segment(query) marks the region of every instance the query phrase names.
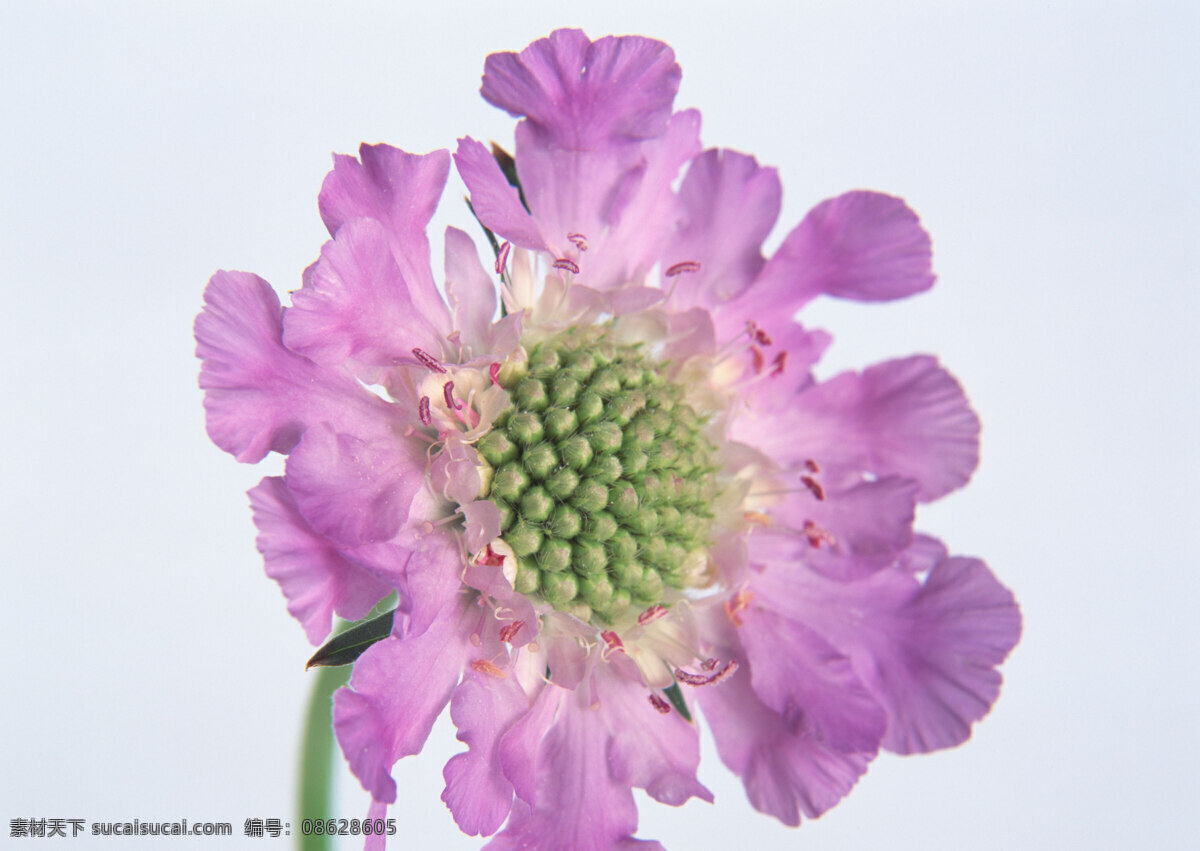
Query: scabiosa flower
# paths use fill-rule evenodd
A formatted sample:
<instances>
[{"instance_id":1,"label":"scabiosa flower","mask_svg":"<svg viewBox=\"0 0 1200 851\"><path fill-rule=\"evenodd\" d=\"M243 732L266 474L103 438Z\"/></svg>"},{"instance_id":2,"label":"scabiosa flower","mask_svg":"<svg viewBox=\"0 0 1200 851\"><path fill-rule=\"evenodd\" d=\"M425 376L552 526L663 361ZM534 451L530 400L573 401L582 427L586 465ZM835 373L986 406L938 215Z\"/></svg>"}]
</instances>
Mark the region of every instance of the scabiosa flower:
<instances>
[{"instance_id":1,"label":"scabiosa flower","mask_svg":"<svg viewBox=\"0 0 1200 851\"><path fill-rule=\"evenodd\" d=\"M419 750L446 705L467 749L446 764L443 799L464 832L496 836L489 848L602 849L629 845L637 825L633 786L670 805L713 797L697 780L699 714L710 724L722 761L741 777L753 806L791 825L822 813L847 794L881 748L909 754L959 745L998 696L1000 665L1020 635L1017 604L979 559L951 557L939 541L913 532L914 508L964 485L976 465L979 424L957 382L930 356L907 357L818 382L811 371L831 338L793 319L817 295L872 301L903 297L931 287L930 242L913 212L898 198L858 190L817 205L766 260L760 250L781 206L778 175L740 152L701 149L697 111L672 112L681 71L667 45L641 37L590 39L563 29L523 50L488 57L481 94L518 119L514 157L465 137L453 157L496 256L489 270L466 232L446 230L444 296L435 283L425 231L451 166L447 151L415 156L381 144L338 158L319 195L320 213L332 236L284 311L269 284L251 274L221 271L210 281L196 328L209 435L223 449L251 464L272 451L287 454L284 477L268 477L249 493L266 565L313 644L327 637L333 614L359 620L387 594L399 594L391 634L358 657L349 687L336 694L332 721L345 756L380 811L398 798L390 767Z\"/></svg>"}]
</instances>

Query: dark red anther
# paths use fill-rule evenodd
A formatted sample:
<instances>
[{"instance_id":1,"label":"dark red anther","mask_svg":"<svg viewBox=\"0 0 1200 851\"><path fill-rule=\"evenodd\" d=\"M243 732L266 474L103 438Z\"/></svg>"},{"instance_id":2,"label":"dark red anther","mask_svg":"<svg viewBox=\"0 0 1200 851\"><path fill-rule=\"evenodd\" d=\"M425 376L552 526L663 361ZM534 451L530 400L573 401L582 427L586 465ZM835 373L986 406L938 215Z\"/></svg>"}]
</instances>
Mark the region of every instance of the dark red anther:
<instances>
[{"instance_id":1,"label":"dark red anther","mask_svg":"<svg viewBox=\"0 0 1200 851\"><path fill-rule=\"evenodd\" d=\"M503 275L504 271L511 248L510 242L505 241L500 246L495 263L495 271L497 275Z\"/></svg>"},{"instance_id":2,"label":"dark red anther","mask_svg":"<svg viewBox=\"0 0 1200 851\"><path fill-rule=\"evenodd\" d=\"M556 269L569 271L573 274L578 274L580 270L578 264L571 260L564 258L553 260L552 266Z\"/></svg>"},{"instance_id":3,"label":"dark red anther","mask_svg":"<svg viewBox=\"0 0 1200 851\"><path fill-rule=\"evenodd\" d=\"M567 233L567 238L579 251L584 252L588 250L587 238L584 234L578 233Z\"/></svg>"},{"instance_id":4,"label":"dark red anther","mask_svg":"<svg viewBox=\"0 0 1200 851\"><path fill-rule=\"evenodd\" d=\"M751 352L753 360L753 367L756 374L760 374L762 372L765 362L764 356L761 350L756 346L751 346Z\"/></svg>"},{"instance_id":5,"label":"dark red anther","mask_svg":"<svg viewBox=\"0 0 1200 851\"><path fill-rule=\"evenodd\" d=\"M505 671L490 661L482 659L471 661L471 666L475 671L493 678L500 679L504 679L507 675Z\"/></svg>"},{"instance_id":6,"label":"dark red anther","mask_svg":"<svg viewBox=\"0 0 1200 851\"><path fill-rule=\"evenodd\" d=\"M654 709L661 714L670 714L671 708L667 701L653 693L649 695L649 700Z\"/></svg>"},{"instance_id":7,"label":"dark red anther","mask_svg":"<svg viewBox=\"0 0 1200 851\"><path fill-rule=\"evenodd\" d=\"M772 345L773 341L771 337L752 320L747 322L747 330L754 341L761 345L767 346Z\"/></svg>"},{"instance_id":8,"label":"dark red anther","mask_svg":"<svg viewBox=\"0 0 1200 851\"><path fill-rule=\"evenodd\" d=\"M665 277L674 277L682 273L693 273L699 271L701 267L700 263L695 261L684 261L671 265L665 272Z\"/></svg>"},{"instance_id":9,"label":"dark red anther","mask_svg":"<svg viewBox=\"0 0 1200 851\"><path fill-rule=\"evenodd\" d=\"M748 608L753 599L754 595L751 591L744 589L740 589L731 597L725 601L724 606L725 613L731 622L737 627L743 626L744 622L740 614L744 610Z\"/></svg>"},{"instance_id":10,"label":"dark red anther","mask_svg":"<svg viewBox=\"0 0 1200 851\"><path fill-rule=\"evenodd\" d=\"M498 385L500 382L499 378L501 366L499 363L493 362L489 367L489 376L493 385Z\"/></svg>"},{"instance_id":11,"label":"dark red anther","mask_svg":"<svg viewBox=\"0 0 1200 851\"><path fill-rule=\"evenodd\" d=\"M811 472L815 474L820 472L821 469L817 462L813 459L806 459L804 463L806 468Z\"/></svg>"},{"instance_id":12,"label":"dark red anther","mask_svg":"<svg viewBox=\"0 0 1200 851\"><path fill-rule=\"evenodd\" d=\"M825 492L822 485L810 476L802 476L800 480L808 489L818 501L824 501L826 497Z\"/></svg>"},{"instance_id":13,"label":"dark red anther","mask_svg":"<svg viewBox=\"0 0 1200 851\"><path fill-rule=\"evenodd\" d=\"M462 410L466 405L453 396L454 381L449 381L443 386L443 390L445 402L448 407L454 410Z\"/></svg>"},{"instance_id":14,"label":"dark red anther","mask_svg":"<svg viewBox=\"0 0 1200 851\"><path fill-rule=\"evenodd\" d=\"M694 686L713 685L733 674L739 667L737 660L731 659L720 671L707 675L694 674L677 667L674 671L677 681Z\"/></svg>"},{"instance_id":15,"label":"dark red anther","mask_svg":"<svg viewBox=\"0 0 1200 851\"><path fill-rule=\"evenodd\" d=\"M624 647L623 643L618 635L614 631L606 630L600 634L610 652L623 651Z\"/></svg>"},{"instance_id":16,"label":"dark red anther","mask_svg":"<svg viewBox=\"0 0 1200 851\"><path fill-rule=\"evenodd\" d=\"M499 633L500 641L512 643L512 640L524 625L524 621L518 620L504 626Z\"/></svg>"},{"instance_id":17,"label":"dark red anther","mask_svg":"<svg viewBox=\"0 0 1200 851\"><path fill-rule=\"evenodd\" d=\"M428 396L422 396L418 404L418 412L421 423L425 426L430 426L432 422L430 410L430 400Z\"/></svg>"},{"instance_id":18,"label":"dark red anther","mask_svg":"<svg viewBox=\"0 0 1200 851\"><path fill-rule=\"evenodd\" d=\"M668 611L664 605L656 604L647 609L639 615L638 620L639 625L645 626L665 616Z\"/></svg>"},{"instance_id":19,"label":"dark red anther","mask_svg":"<svg viewBox=\"0 0 1200 851\"><path fill-rule=\"evenodd\" d=\"M818 548L822 543L831 546L837 542L833 535L810 520L805 520L803 528L803 532L807 538L810 545L814 548Z\"/></svg>"},{"instance_id":20,"label":"dark red anther","mask_svg":"<svg viewBox=\"0 0 1200 851\"><path fill-rule=\"evenodd\" d=\"M423 365L432 371L443 374L448 371L433 357L419 348L412 348L413 356Z\"/></svg>"},{"instance_id":21,"label":"dark red anther","mask_svg":"<svg viewBox=\"0 0 1200 851\"><path fill-rule=\"evenodd\" d=\"M714 669L719 663L716 658L707 658L701 665L702 670L706 671L710 671Z\"/></svg>"},{"instance_id":22,"label":"dark red anther","mask_svg":"<svg viewBox=\"0 0 1200 851\"><path fill-rule=\"evenodd\" d=\"M786 364L788 352L785 350L780 352L774 359L772 363L772 375L779 375L784 372Z\"/></svg>"}]
</instances>

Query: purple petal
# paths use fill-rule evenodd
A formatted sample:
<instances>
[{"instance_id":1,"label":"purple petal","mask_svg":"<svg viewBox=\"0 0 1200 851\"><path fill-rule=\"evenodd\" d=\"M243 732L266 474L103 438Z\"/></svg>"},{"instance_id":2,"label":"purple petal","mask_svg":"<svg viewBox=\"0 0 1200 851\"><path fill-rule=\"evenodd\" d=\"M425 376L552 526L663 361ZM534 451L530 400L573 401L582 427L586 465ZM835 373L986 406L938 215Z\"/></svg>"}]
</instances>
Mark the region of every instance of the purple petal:
<instances>
[{"instance_id":1,"label":"purple petal","mask_svg":"<svg viewBox=\"0 0 1200 851\"><path fill-rule=\"evenodd\" d=\"M697 306L711 307L728 300L750 284L764 264L760 246L774 225L780 210L781 186L775 169L760 167L753 157L735 152L711 149L692 160L678 194L685 212L683 223L662 258L663 270L675 268L678 263L691 261L700 263L699 271L679 274L676 282L665 278L663 288L675 287L671 302L677 310Z\"/></svg>"},{"instance_id":2,"label":"purple petal","mask_svg":"<svg viewBox=\"0 0 1200 851\"><path fill-rule=\"evenodd\" d=\"M347 222L361 217L377 220L385 229L394 259L418 312L444 335L450 332L449 317L443 300L433 280L429 245L425 230L437 205L449 171L449 153L443 150L424 155L409 154L389 145L363 145L359 149L361 163L352 156L338 155L334 157L335 167L326 177L319 198L320 214L332 236Z\"/></svg>"},{"instance_id":3,"label":"purple petal","mask_svg":"<svg viewBox=\"0 0 1200 851\"><path fill-rule=\"evenodd\" d=\"M542 741L538 753L536 807L532 809L519 802L515 803L507 827L486 848L501 850L531 849L587 851L607 851L614 848L647 848L631 838L637 824L637 810L629 784L614 778L609 760L607 722L601 713L581 704L576 691L561 695L558 715L553 726ZM552 684L546 684L545 690L559 689ZM648 847L661 847L652 842Z\"/></svg>"},{"instance_id":4,"label":"purple petal","mask_svg":"<svg viewBox=\"0 0 1200 851\"><path fill-rule=\"evenodd\" d=\"M457 169L469 191L472 207L482 223L494 232L516 244L534 250L545 247L537 225L523 206L517 189L510 185L492 154L479 141L467 137L460 139L454 158Z\"/></svg>"},{"instance_id":5,"label":"purple petal","mask_svg":"<svg viewBox=\"0 0 1200 851\"><path fill-rule=\"evenodd\" d=\"M364 438L336 432L327 425L311 427L287 460L286 481L304 518L314 530L336 542L352 546L393 538L407 517L414 496L425 480L425 459L421 444L386 434Z\"/></svg>"},{"instance_id":6,"label":"purple petal","mask_svg":"<svg viewBox=\"0 0 1200 851\"><path fill-rule=\"evenodd\" d=\"M667 44L640 37L606 37L592 44L581 31L561 29L537 41L518 54L510 52L492 54L487 58L481 91L485 99L516 117L525 116L558 146L584 151L613 137L643 139L661 135L670 116L681 73Z\"/></svg>"},{"instance_id":7,"label":"purple petal","mask_svg":"<svg viewBox=\"0 0 1200 851\"><path fill-rule=\"evenodd\" d=\"M744 625L738 630L751 668L753 689L767 707L778 713L789 727L797 733L809 731L832 749L845 753L876 753L885 730L888 717L856 674L850 660L805 624L753 605L741 615Z\"/></svg>"},{"instance_id":8,"label":"purple petal","mask_svg":"<svg viewBox=\"0 0 1200 851\"><path fill-rule=\"evenodd\" d=\"M971 723L983 717L997 697L1001 678L996 669L1019 639L1022 618L1011 593L999 584L982 561L950 557L935 564L923 584L902 564L855 583L832 582L798 564L762 571L751 582L756 600L788 617L802 619L850 658L858 675L887 711L889 720L883 746L901 753L923 752L958 745L969 736Z\"/></svg>"},{"instance_id":9,"label":"purple petal","mask_svg":"<svg viewBox=\"0 0 1200 851\"><path fill-rule=\"evenodd\" d=\"M776 416L738 419L733 428L734 437L795 464L814 458L823 467L851 478L864 472L878 476L899 475L919 482L918 499L928 503L965 484L977 465L979 422L957 381L930 356L915 356L877 364L861 373L844 373L781 402Z\"/></svg>"},{"instance_id":10,"label":"purple petal","mask_svg":"<svg viewBox=\"0 0 1200 851\"><path fill-rule=\"evenodd\" d=\"M384 402L364 392L350 377L323 371L307 359L290 351L281 343L281 308L274 290L262 278L243 272L217 272L205 290L205 307L195 321L196 353L202 360L199 384L206 392L204 401L208 434L218 446L243 462L256 463L270 451L289 453L309 423L324 420L344 420L379 411Z\"/></svg>"},{"instance_id":11,"label":"purple petal","mask_svg":"<svg viewBox=\"0 0 1200 851\"><path fill-rule=\"evenodd\" d=\"M380 223L365 218L347 222L323 248L322 255L301 290L292 293L293 306L284 314L284 343L293 350L323 365L338 365L351 358L370 366L389 366L400 359L415 363L411 353L414 346L442 357L445 330L420 309L388 248L388 235Z\"/></svg>"},{"instance_id":12,"label":"purple petal","mask_svg":"<svg viewBox=\"0 0 1200 851\"><path fill-rule=\"evenodd\" d=\"M558 687L547 687L542 690L529 710L504 733L498 744L497 753L504 775L511 784L516 795L530 806L537 806L538 774L541 757L541 747L546 735L554 723L561 702L570 692Z\"/></svg>"},{"instance_id":13,"label":"purple petal","mask_svg":"<svg viewBox=\"0 0 1200 851\"><path fill-rule=\"evenodd\" d=\"M601 670L596 676L596 693L600 703L599 708L607 721L612 739L608 753L613 777L635 787L644 788L651 797L663 803L678 807L693 796L712 803L712 793L696 780L696 772L700 759L698 729L674 711L661 715L649 702L650 692L644 685Z\"/></svg>"},{"instance_id":14,"label":"purple petal","mask_svg":"<svg viewBox=\"0 0 1200 851\"><path fill-rule=\"evenodd\" d=\"M712 731L721 760L743 780L751 804L760 811L772 815L791 826L799 825L801 817L816 818L832 807L850 791L873 758L874 753L844 753L836 751L810 731L797 730L759 700L750 684L751 673L744 668L719 684L698 689L698 700Z\"/></svg>"},{"instance_id":15,"label":"purple petal","mask_svg":"<svg viewBox=\"0 0 1200 851\"><path fill-rule=\"evenodd\" d=\"M474 243L466 233L456 228L447 227L444 240L445 268L445 288L454 318L454 326L462 333L462 340L470 350L469 358L486 354L497 303L496 287L481 263Z\"/></svg>"},{"instance_id":16,"label":"purple petal","mask_svg":"<svg viewBox=\"0 0 1200 851\"><path fill-rule=\"evenodd\" d=\"M915 213L901 199L875 192L855 191L825 201L815 207L787 237L753 286L755 299L776 304L789 315L818 294L864 301L880 301L900 298L926 290L933 285L930 239Z\"/></svg>"},{"instance_id":17,"label":"purple petal","mask_svg":"<svg viewBox=\"0 0 1200 851\"><path fill-rule=\"evenodd\" d=\"M911 480L899 477L888 477L874 481L860 481L848 488L822 486L818 476L805 476L816 492L804 488L771 509L771 515L781 519L791 533L768 529L751 537L751 549L763 564L802 561L827 576L847 580L857 579L893 563L911 542L917 484ZM829 536L811 539L803 530L810 522ZM775 544L768 555L762 547L773 540ZM791 478L800 479L800 473L792 473Z\"/></svg>"},{"instance_id":18,"label":"purple petal","mask_svg":"<svg viewBox=\"0 0 1200 851\"><path fill-rule=\"evenodd\" d=\"M467 658L473 612L461 611L438 618L423 634L407 637L392 636L371 646L356 662L349 688L339 689L334 698L333 722L336 736L355 776L376 801L392 803L396 800L396 785L389 772L397 759L420 752L436 719L449 700Z\"/></svg>"},{"instance_id":19,"label":"purple petal","mask_svg":"<svg viewBox=\"0 0 1200 851\"><path fill-rule=\"evenodd\" d=\"M314 532L304 520L282 478L268 476L249 492L254 521L258 529L257 546L264 557L267 575L279 583L288 602L288 611L301 623L311 644L319 644L330 633L333 612L348 620L357 620L365 617L376 603L390 592L391 587L346 557L327 539Z\"/></svg>"},{"instance_id":20,"label":"purple petal","mask_svg":"<svg viewBox=\"0 0 1200 851\"><path fill-rule=\"evenodd\" d=\"M468 752L456 755L446 764L443 774L447 784L441 798L448 806L461 830L470 835L490 835L500 828L509 814L513 798L513 787L502 771L498 753L499 739L516 719L528 712L530 701L513 676L500 679L469 671L454 693L451 703L451 717L458 730L458 739L469 746Z\"/></svg>"}]
</instances>

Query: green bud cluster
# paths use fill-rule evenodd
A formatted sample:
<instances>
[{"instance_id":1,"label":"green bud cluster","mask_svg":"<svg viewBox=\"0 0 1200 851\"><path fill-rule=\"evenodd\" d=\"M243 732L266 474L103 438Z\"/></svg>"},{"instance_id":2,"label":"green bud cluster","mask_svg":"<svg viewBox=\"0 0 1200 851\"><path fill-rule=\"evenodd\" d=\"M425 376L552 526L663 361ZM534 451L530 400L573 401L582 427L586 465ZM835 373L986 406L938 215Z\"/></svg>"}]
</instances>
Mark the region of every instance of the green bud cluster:
<instances>
[{"instance_id":1,"label":"green bud cluster","mask_svg":"<svg viewBox=\"0 0 1200 851\"><path fill-rule=\"evenodd\" d=\"M535 345L524 369L508 370L501 380L513 402L476 446L481 456L494 469L486 497L499 507L503 538L518 558L517 591L541 597L557 609L605 623L663 601L664 588L684 585L687 555L707 546L715 488L712 444L703 436L704 419L682 400L682 389L665 378L639 345L616 345L602 329L573 329Z\"/></svg>"}]
</instances>

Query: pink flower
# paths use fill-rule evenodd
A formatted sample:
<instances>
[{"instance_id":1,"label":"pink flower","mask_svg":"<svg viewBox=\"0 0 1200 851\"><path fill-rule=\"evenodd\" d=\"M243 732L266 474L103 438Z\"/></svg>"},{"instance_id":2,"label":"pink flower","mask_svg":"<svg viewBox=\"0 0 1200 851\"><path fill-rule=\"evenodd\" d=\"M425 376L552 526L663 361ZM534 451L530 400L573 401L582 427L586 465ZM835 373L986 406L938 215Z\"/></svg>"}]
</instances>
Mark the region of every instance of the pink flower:
<instances>
[{"instance_id":1,"label":"pink flower","mask_svg":"<svg viewBox=\"0 0 1200 851\"><path fill-rule=\"evenodd\" d=\"M332 236L285 311L267 282L248 273L220 272L210 281L196 328L209 435L223 449L251 464L273 450L287 455L285 476L267 478L249 493L266 565L313 644L328 636L333 614L358 620L393 590L401 598L391 636L369 647L335 701L334 727L351 768L379 806L397 801L392 764L419 751L446 705L467 749L446 764L443 799L464 832L496 836L489 848L602 849L630 845L637 823L633 786L670 805L712 796L697 780L699 706L726 765L741 776L753 806L791 825L825 812L848 792L880 749L920 753L961 744L999 695L998 667L1020 637L1016 602L979 559L959 557L912 529L914 508L966 484L976 465L979 424L956 380L930 356L905 357L818 383L811 371L831 337L794 322L796 311L821 294L870 302L904 297L932 286L929 237L901 199L859 190L818 204L766 260L760 250L780 210L778 175L744 154L700 148L698 112L671 110L681 72L666 44L638 37L589 39L563 29L521 51L487 58L482 95L517 118L515 162L465 137L453 156L479 221L497 238L494 275L463 231L445 232L445 299L435 283L425 231L451 165L445 150L419 157L381 144L338 158L320 193L320 212Z\"/></svg>"}]
</instances>

